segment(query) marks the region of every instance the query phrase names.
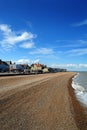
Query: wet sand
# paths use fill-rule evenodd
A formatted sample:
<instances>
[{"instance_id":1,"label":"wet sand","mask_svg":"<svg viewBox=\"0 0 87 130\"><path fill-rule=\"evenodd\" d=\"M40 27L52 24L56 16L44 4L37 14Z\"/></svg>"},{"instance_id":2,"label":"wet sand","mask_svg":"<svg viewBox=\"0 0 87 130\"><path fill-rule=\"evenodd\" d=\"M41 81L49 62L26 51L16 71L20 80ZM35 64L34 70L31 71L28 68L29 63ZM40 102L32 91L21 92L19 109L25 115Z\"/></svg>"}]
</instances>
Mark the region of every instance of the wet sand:
<instances>
[{"instance_id":1,"label":"wet sand","mask_svg":"<svg viewBox=\"0 0 87 130\"><path fill-rule=\"evenodd\" d=\"M83 123L86 118L83 117L85 117L83 108L81 107L75 97L73 89L71 87L71 78L76 74L71 72L64 72L66 73L61 72L63 73L47 74L35 75L29 76L31 75L19 76L10 76L0 77L0 130L87 130L86 123L87 122ZM79 115L82 118L78 118ZM81 121L82 125L79 125ZM82 114L78 114L82 112Z\"/></svg>"}]
</instances>

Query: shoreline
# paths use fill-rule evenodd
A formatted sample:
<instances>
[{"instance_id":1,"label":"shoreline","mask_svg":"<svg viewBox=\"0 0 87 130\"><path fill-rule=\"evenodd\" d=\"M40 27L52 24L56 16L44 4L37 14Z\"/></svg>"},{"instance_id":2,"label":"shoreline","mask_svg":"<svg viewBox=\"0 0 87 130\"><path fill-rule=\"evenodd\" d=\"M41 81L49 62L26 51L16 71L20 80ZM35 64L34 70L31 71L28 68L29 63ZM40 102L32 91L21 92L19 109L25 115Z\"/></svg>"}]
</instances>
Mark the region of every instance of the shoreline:
<instances>
[{"instance_id":1,"label":"shoreline","mask_svg":"<svg viewBox=\"0 0 87 130\"><path fill-rule=\"evenodd\" d=\"M74 91L75 91L73 87L72 86L72 80L73 76L69 81L68 90L69 90L69 94L71 99L69 100L71 100L74 111L74 117L76 121L76 124L79 129L80 130L87 130L87 115L85 111L87 111L87 108L81 105L81 104L78 100L76 96Z\"/></svg>"}]
</instances>

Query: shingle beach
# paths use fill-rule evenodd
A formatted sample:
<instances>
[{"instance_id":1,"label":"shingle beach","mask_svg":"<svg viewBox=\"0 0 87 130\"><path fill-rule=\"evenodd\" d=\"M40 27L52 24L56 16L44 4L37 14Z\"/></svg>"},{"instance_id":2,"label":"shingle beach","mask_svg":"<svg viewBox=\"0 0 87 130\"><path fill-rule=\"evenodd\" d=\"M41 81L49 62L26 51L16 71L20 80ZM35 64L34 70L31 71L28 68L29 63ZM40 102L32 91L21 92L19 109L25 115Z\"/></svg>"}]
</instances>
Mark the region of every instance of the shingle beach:
<instances>
[{"instance_id":1,"label":"shingle beach","mask_svg":"<svg viewBox=\"0 0 87 130\"><path fill-rule=\"evenodd\" d=\"M77 73L69 72L64 72L60 73L46 74L30 75L10 76L5 76L0 77L0 130L87 130L87 120L86 113L84 116L84 109L79 103L76 99L73 88L71 86L71 81L72 77Z\"/></svg>"}]
</instances>

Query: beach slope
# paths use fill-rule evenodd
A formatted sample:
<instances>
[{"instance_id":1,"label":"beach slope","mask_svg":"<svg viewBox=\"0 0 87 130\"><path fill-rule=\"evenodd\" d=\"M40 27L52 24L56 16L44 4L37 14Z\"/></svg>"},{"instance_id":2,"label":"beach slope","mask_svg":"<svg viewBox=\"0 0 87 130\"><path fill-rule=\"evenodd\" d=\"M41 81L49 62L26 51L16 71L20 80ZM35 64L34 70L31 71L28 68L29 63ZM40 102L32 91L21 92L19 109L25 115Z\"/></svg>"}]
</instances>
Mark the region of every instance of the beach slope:
<instances>
[{"instance_id":1,"label":"beach slope","mask_svg":"<svg viewBox=\"0 0 87 130\"><path fill-rule=\"evenodd\" d=\"M63 73L47 74L36 75L16 76L10 76L0 77L0 130L78 130L78 128L76 123L74 111L71 99L68 88L69 86L70 80L75 74L76 73L68 72L61 72Z\"/></svg>"}]
</instances>

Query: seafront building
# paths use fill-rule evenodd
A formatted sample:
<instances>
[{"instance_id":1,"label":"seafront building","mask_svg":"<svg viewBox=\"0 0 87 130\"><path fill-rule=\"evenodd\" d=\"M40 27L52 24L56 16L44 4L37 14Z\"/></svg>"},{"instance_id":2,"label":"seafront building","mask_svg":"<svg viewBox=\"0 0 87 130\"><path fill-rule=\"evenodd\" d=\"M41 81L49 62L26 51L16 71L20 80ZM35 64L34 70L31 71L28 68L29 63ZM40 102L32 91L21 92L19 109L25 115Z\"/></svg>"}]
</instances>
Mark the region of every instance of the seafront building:
<instances>
[{"instance_id":1,"label":"seafront building","mask_svg":"<svg viewBox=\"0 0 87 130\"><path fill-rule=\"evenodd\" d=\"M33 73L48 73L49 71L46 65L41 64L37 63L39 64L32 64L31 67L30 72Z\"/></svg>"},{"instance_id":2,"label":"seafront building","mask_svg":"<svg viewBox=\"0 0 87 130\"><path fill-rule=\"evenodd\" d=\"M34 73L34 74L41 73L51 73L62 72L66 72L67 70L66 69L56 68L47 67L46 65L38 63L36 64L31 64L30 66L27 64L20 64L12 63L12 61L4 61L0 60L0 72L4 72L15 73L27 74Z\"/></svg>"}]
</instances>

